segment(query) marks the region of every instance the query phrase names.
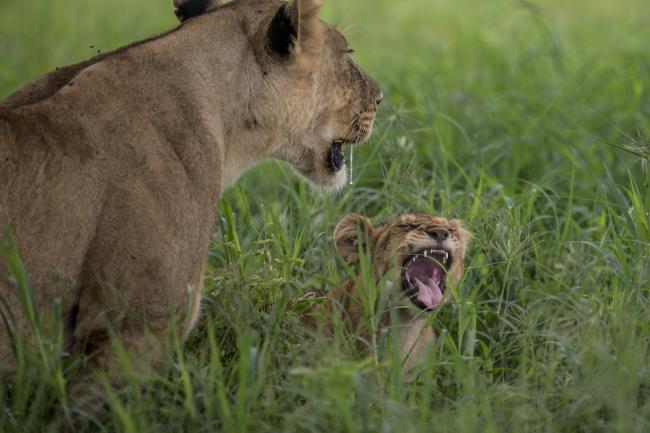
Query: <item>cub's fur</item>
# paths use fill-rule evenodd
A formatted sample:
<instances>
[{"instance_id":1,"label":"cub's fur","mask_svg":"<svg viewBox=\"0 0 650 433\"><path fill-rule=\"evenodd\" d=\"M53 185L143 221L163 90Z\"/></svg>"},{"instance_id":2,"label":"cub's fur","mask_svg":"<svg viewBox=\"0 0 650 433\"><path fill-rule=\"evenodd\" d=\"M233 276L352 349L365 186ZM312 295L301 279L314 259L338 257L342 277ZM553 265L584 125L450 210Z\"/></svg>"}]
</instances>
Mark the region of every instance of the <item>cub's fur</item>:
<instances>
[{"instance_id":1,"label":"cub's fur","mask_svg":"<svg viewBox=\"0 0 650 433\"><path fill-rule=\"evenodd\" d=\"M71 352L95 354L85 367L88 372L98 367L110 371L115 362L109 336L114 332L128 351L156 355L159 336L174 323L181 335L187 334L198 314L202 272L222 190L254 164L268 156L282 159L315 184L336 188L345 182L345 170L340 160L342 143L363 142L370 134L381 92L376 82L354 63L341 33L318 19L319 0L236 0L221 6L216 1L174 0L174 5L183 23L172 31L48 74L0 103L0 227L11 229L33 289L42 324L49 324L55 300L61 300L66 348ZM9 334L29 336L31 332L5 263L0 263L0 294L6 303L0 305L6 321L0 320L0 373L11 376L14 364Z\"/></svg>"},{"instance_id":2,"label":"cub's fur","mask_svg":"<svg viewBox=\"0 0 650 433\"><path fill-rule=\"evenodd\" d=\"M393 282L392 302L399 304L400 344L402 356L406 368L413 366L422 356L427 343L433 341L434 333L428 321L430 311L447 302L451 286L461 281L464 271L464 258L470 234L457 219L452 220L421 213L409 213L376 227L365 217L354 214L344 217L335 228L334 239L337 252L359 272L359 251L363 251L368 256L375 282L382 280ZM363 283L358 273L357 278L345 280L339 287L328 292L324 303L319 306L320 313L330 312L335 305L341 309L350 328L355 330L363 315L362 303L358 285ZM383 314L382 327L390 326L388 314ZM313 323L316 315L307 319Z\"/></svg>"}]
</instances>

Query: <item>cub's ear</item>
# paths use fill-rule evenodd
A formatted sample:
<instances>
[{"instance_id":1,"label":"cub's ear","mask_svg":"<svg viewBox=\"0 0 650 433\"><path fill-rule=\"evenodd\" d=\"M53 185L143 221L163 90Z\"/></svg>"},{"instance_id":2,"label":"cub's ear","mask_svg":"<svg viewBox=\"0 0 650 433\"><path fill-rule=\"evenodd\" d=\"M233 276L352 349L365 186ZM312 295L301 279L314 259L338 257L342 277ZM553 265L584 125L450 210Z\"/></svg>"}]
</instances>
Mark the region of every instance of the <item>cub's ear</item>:
<instances>
[{"instance_id":1,"label":"cub's ear","mask_svg":"<svg viewBox=\"0 0 650 433\"><path fill-rule=\"evenodd\" d=\"M360 247L362 250L366 248L373 235L375 230L371 221L367 218L357 214L349 214L340 221L335 228L333 237L335 244L336 251L344 258L347 263L353 265L359 262L358 254Z\"/></svg>"},{"instance_id":2,"label":"cub's ear","mask_svg":"<svg viewBox=\"0 0 650 433\"><path fill-rule=\"evenodd\" d=\"M299 51L300 47L316 27L318 19L318 13L322 4L321 0L293 0L279 8L271 21L267 30L267 50L272 54L285 56Z\"/></svg>"},{"instance_id":3,"label":"cub's ear","mask_svg":"<svg viewBox=\"0 0 650 433\"><path fill-rule=\"evenodd\" d=\"M221 5L220 0L173 0L174 13L181 23L188 19L197 16L214 9Z\"/></svg>"}]
</instances>

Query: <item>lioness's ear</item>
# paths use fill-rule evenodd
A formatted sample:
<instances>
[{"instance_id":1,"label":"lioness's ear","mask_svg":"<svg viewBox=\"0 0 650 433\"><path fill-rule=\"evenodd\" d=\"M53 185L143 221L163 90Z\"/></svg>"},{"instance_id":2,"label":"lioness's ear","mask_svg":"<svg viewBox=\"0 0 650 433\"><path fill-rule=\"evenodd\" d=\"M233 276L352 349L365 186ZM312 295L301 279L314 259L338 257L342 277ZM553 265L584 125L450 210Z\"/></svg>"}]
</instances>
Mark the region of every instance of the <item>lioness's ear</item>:
<instances>
[{"instance_id":1,"label":"lioness's ear","mask_svg":"<svg viewBox=\"0 0 650 433\"><path fill-rule=\"evenodd\" d=\"M221 4L219 0L173 0L174 12L181 23L190 18L200 15L217 7Z\"/></svg>"},{"instance_id":2,"label":"lioness's ear","mask_svg":"<svg viewBox=\"0 0 650 433\"><path fill-rule=\"evenodd\" d=\"M358 253L361 245L361 250L365 249L375 230L371 221L367 218L357 214L351 214L344 217L337 225L334 231L334 239L336 250L349 264L357 264L359 261Z\"/></svg>"},{"instance_id":3,"label":"lioness's ear","mask_svg":"<svg viewBox=\"0 0 650 433\"><path fill-rule=\"evenodd\" d=\"M311 29L316 23L319 10L322 4L320 0L292 0L292 1L280 7L271 21L267 31L267 50L273 54L286 55L297 52L303 39L309 37Z\"/></svg>"}]
</instances>

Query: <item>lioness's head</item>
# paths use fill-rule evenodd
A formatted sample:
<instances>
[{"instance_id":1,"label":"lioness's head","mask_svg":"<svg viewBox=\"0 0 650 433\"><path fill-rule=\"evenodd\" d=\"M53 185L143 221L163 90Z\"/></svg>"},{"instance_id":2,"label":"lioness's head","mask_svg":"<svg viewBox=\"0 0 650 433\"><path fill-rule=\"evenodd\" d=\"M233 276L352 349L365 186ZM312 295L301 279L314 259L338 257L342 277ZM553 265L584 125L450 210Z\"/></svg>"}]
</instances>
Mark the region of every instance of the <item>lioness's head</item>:
<instances>
[{"instance_id":1,"label":"lioness's head","mask_svg":"<svg viewBox=\"0 0 650 433\"><path fill-rule=\"evenodd\" d=\"M277 137L269 150L269 155L289 162L297 171L315 184L337 188L346 182L344 145L359 143L367 139L371 133L378 105L384 97L377 83L356 64L351 57L352 50L340 31L318 19L321 0L292 0L288 3L280 0L236 0L222 5L216 0L174 0L176 15L184 22L183 26L205 26L206 22L216 28L236 19L236 28L244 32L254 56L254 62L239 79L250 81L251 107L238 126L247 129L262 129L274 131ZM241 62L250 60L242 57Z\"/></svg>"},{"instance_id":2,"label":"lioness's head","mask_svg":"<svg viewBox=\"0 0 650 433\"><path fill-rule=\"evenodd\" d=\"M464 258L470 234L464 229L459 221L454 219L450 220L444 218L421 213L407 213L393 220L375 227L368 218L354 214L347 215L339 222L334 231L334 239L337 251L350 265L358 266L360 249L368 254L371 261L375 278L379 280L392 271L399 280L398 290L416 306L422 310L431 311L437 306L447 301L449 282L456 283L461 280L464 270Z\"/></svg>"}]
</instances>

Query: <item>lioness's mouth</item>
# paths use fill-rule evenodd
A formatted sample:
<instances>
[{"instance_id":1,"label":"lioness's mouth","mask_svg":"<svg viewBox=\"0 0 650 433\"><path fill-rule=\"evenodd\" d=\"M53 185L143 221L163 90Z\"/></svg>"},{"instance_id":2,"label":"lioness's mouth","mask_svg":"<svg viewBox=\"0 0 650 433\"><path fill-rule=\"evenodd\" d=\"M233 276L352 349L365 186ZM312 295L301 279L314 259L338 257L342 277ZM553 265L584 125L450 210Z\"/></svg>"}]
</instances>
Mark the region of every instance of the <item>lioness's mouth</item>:
<instances>
[{"instance_id":1,"label":"lioness's mouth","mask_svg":"<svg viewBox=\"0 0 650 433\"><path fill-rule=\"evenodd\" d=\"M328 156L328 161L329 169L334 172L338 172L344 167L345 163L345 155L342 149L343 145L347 143L341 139L337 139L332 142L330 150Z\"/></svg>"},{"instance_id":2,"label":"lioness's mouth","mask_svg":"<svg viewBox=\"0 0 650 433\"><path fill-rule=\"evenodd\" d=\"M447 274L452 262L452 258L448 250L437 248L422 250L407 257L402 266L402 288L404 292L415 305L420 308L427 311L431 311L442 302L447 283Z\"/></svg>"}]
</instances>

